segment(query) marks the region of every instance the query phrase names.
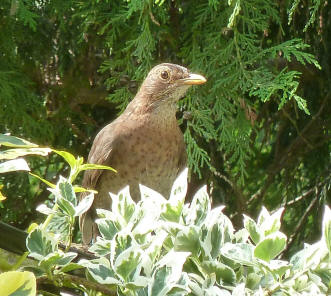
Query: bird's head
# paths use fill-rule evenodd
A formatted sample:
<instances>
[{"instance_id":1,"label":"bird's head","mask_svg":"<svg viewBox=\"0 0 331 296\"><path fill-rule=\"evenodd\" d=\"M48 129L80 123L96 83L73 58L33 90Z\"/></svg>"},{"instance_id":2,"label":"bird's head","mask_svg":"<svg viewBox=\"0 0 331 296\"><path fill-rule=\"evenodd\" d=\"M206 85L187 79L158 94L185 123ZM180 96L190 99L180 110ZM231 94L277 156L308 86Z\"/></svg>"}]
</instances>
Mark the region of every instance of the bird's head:
<instances>
[{"instance_id":1,"label":"bird's head","mask_svg":"<svg viewBox=\"0 0 331 296\"><path fill-rule=\"evenodd\" d=\"M188 69L179 65L167 63L163 63L156 66L149 72L141 87L139 92L143 94L149 100L151 104L157 103L170 103L172 104L176 102L185 95L185 93L190 86L195 85L206 83L206 79L202 75L190 73Z\"/></svg>"}]
</instances>

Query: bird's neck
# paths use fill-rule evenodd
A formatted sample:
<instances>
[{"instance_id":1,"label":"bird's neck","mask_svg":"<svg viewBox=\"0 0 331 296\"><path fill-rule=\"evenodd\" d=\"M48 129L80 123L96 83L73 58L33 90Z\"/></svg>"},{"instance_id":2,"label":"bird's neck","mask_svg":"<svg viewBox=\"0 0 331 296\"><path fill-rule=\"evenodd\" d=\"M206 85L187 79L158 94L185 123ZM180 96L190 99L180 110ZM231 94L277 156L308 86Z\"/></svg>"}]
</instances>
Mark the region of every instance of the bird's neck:
<instances>
[{"instance_id":1,"label":"bird's neck","mask_svg":"<svg viewBox=\"0 0 331 296\"><path fill-rule=\"evenodd\" d=\"M125 111L127 116L140 118L142 120L146 120L156 125L154 126L168 126L177 125L176 114L177 106L176 102L168 99L164 99L166 100L152 98L145 94L141 95L139 91L135 98L130 102Z\"/></svg>"}]
</instances>

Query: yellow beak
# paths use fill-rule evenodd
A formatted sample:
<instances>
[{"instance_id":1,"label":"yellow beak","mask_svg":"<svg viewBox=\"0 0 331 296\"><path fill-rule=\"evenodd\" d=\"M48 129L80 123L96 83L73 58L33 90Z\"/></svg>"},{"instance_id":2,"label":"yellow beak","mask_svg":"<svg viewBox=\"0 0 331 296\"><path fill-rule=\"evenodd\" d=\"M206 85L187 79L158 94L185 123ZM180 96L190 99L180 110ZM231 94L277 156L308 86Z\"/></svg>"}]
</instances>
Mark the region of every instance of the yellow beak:
<instances>
[{"instance_id":1,"label":"yellow beak","mask_svg":"<svg viewBox=\"0 0 331 296\"><path fill-rule=\"evenodd\" d=\"M190 76L181 80L183 84L188 85L198 85L203 84L207 81L206 78L201 75L192 73L188 75Z\"/></svg>"}]
</instances>

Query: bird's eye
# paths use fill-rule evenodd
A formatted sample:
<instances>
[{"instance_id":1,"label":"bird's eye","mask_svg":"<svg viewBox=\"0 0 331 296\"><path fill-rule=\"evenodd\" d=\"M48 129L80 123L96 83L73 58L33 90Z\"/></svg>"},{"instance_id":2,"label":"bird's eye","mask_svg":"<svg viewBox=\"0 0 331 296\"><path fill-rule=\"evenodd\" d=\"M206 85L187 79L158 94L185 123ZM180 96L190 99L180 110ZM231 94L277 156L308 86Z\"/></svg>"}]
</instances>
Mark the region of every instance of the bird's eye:
<instances>
[{"instance_id":1,"label":"bird's eye","mask_svg":"<svg viewBox=\"0 0 331 296\"><path fill-rule=\"evenodd\" d=\"M168 71L162 71L160 77L161 75L161 78L165 80L169 78L169 74Z\"/></svg>"}]
</instances>

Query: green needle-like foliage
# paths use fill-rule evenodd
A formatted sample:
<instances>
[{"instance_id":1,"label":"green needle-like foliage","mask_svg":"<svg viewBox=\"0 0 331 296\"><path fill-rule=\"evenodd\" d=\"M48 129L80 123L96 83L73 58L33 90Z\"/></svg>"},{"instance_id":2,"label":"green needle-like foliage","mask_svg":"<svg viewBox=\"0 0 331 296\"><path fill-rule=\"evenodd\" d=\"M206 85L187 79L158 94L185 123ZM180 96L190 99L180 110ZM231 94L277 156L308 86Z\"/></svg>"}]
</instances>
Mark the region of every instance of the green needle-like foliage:
<instances>
[{"instance_id":1,"label":"green needle-like foliage","mask_svg":"<svg viewBox=\"0 0 331 296\"><path fill-rule=\"evenodd\" d=\"M226 210L236 227L242 226L241 214L246 213L255 217L264 204L270 211L284 205L283 230L289 238L288 256L301 246L303 241L315 240L319 234L323 205L330 200L331 160L330 155L331 101L331 5L328 1L216 0L85 0L2 0L0 6L0 134L9 133L36 143L86 157L96 132L123 111L152 66L162 62L178 63L206 76L207 84L191 89L185 98L179 102L178 118L187 146L190 180L189 189L190 197L202 184L206 184L215 204L222 203L227 205ZM31 221L40 219L35 210L37 204L49 199L49 193L37 179L24 173L7 173L0 176L1 193L8 198L1 202L0 214L2 220L26 229ZM29 166L34 174L56 185L59 174L66 175L68 168L59 155L53 154L46 160L34 155L28 158Z\"/></svg>"}]
</instances>

